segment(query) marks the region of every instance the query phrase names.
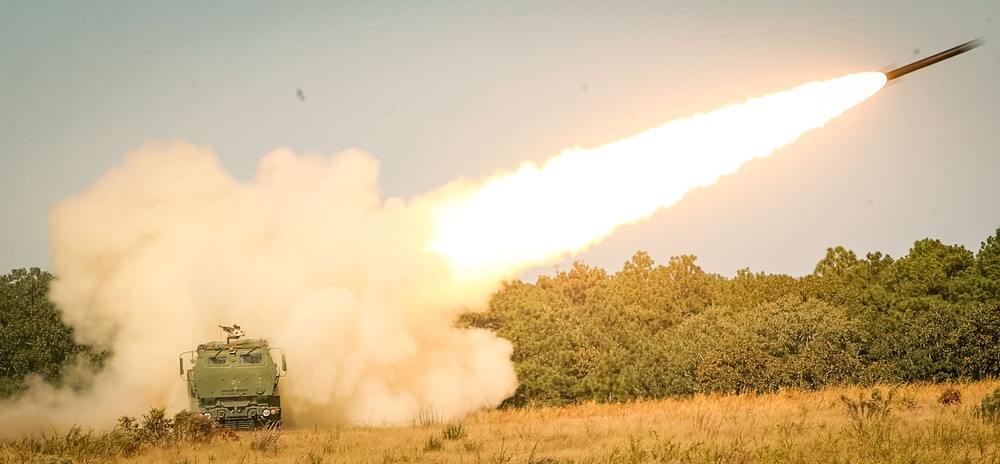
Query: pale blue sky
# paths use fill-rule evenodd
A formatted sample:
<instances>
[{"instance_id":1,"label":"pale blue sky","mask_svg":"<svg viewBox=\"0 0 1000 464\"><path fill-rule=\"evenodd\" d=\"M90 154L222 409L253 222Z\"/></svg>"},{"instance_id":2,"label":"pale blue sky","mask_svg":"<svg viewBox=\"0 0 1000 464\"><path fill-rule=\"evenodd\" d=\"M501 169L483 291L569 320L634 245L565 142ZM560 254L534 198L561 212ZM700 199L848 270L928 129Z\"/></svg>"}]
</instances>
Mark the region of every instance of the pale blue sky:
<instances>
[{"instance_id":1,"label":"pale blue sky","mask_svg":"<svg viewBox=\"0 0 1000 464\"><path fill-rule=\"evenodd\" d=\"M900 65L981 36L986 46L901 79L866 102L794 144L637 225L626 227L576 259L614 271L637 250L646 250L661 264L676 254L694 254L707 271L731 275L739 268L796 275L808 274L830 245L902 256L916 239L930 237L976 249L1000 224L1000 1L697 1L365 2L357 5L337 2L7 2L0 4L0 218L0 271L31 266L50 268L45 217L52 205L83 190L145 140L183 139L214 148L224 167L239 179L250 180L262 155L278 147L329 154L352 148L366 150L381 161L383 196L414 197L459 176L475 178L531 160L540 161L571 145L593 146L623 138L667 121L814 80Z\"/></svg>"}]
</instances>

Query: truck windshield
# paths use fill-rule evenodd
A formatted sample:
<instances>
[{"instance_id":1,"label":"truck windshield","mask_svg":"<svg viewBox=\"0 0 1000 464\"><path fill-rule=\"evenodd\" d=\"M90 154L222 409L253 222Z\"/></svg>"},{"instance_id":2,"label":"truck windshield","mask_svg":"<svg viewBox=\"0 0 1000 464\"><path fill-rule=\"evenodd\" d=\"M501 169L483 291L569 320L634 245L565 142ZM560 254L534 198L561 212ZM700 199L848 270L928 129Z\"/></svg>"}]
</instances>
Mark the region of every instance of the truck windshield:
<instances>
[{"instance_id":1,"label":"truck windshield","mask_svg":"<svg viewBox=\"0 0 1000 464\"><path fill-rule=\"evenodd\" d=\"M240 356L243 363L247 363L254 364L261 363L262 359L262 354L244 354Z\"/></svg>"}]
</instances>

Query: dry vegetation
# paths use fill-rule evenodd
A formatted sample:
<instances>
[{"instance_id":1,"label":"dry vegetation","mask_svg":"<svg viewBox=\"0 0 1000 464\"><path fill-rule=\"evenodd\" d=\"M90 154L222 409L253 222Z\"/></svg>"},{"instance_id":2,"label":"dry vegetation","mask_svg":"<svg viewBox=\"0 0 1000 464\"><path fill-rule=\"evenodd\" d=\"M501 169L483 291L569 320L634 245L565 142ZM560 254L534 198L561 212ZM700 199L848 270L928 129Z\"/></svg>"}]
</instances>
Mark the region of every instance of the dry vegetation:
<instances>
[{"instance_id":1,"label":"dry vegetation","mask_svg":"<svg viewBox=\"0 0 1000 464\"><path fill-rule=\"evenodd\" d=\"M426 415L412 427L349 427L270 430L213 436L210 440L176 439L147 444L135 453L122 453L101 443L106 434L74 432L0 442L0 462L245 463L382 463L436 462L505 464L510 463L790 462L1000 462L1000 424L978 412L982 399L998 387L998 381L981 383L832 388L814 392L788 391L756 396L695 396L691 398L621 404L595 404L480 412L459 422L441 423Z\"/></svg>"}]
</instances>

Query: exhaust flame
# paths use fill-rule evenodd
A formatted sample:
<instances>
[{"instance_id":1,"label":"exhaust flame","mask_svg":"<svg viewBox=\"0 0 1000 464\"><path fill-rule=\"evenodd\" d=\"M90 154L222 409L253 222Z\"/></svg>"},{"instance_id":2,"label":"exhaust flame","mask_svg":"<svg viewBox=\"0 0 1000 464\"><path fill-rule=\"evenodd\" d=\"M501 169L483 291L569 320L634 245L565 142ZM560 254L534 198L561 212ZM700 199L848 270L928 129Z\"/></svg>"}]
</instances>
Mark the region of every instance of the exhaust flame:
<instances>
[{"instance_id":1,"label":"exhaust flame","mask_svg":"<svg viewBox=\"0 0 1000 464\"><path fill-rule=\"evenodd\" d=\"M489 331L456 329L453 323L459 312L483 308L501 279L595 243L621 225L636 221L678 201L688 190L711 184L749 160L765 156L877 92L886 81L882 73L863 73L811 84L664 125L628 139L589 150L570 149L539 167L527 163L514 173L497 175L479 184L456 182L408 202L378 197L378 162L357 150L330 157L300 156L281 149L263 157L254 182L240 183L223 170L209 149L181 142L148 144L128 154L123 162L82 193L57 205L50 217L50 243L56 277L51 295L80 341L114 353L86 390L58 389L35 381L16 401L0 402L0 436L44 431L53 426L111 427L118 416L143 414L149 407L187 408L186 386L178 377L176 356L196 343L221 338L216 325L240 323L251 337L266 337L287 351L289 372L281 387L286 418L299 425L356 423L402 424L422 417L445 420L500 403L516 389L510 343Z\"/></svg>"},{"instance_id":2,"label":"exhaust flame","mask_svg":"<svg viewBox=\"0 0 1000 464\"><path fill-rule=\"evenodd\" d=\"M689 118L676 120L624 140L591 149L566 150L540 167L526 162L516 172L497 175L443 202L435 211L438 233L429 249L447 256L459 275L505 277L532 266L555 261L568 252L580 251L613 232L617 227L649 217L658 209L672 205L692 189L714 184L721 176L735 172L743 163L769 154L790 143L810 129L817 128L877 92L887 82L884 74L870 71L827 81L806 84L791 90L757 98Z\"/></svg>"}]
</instances>

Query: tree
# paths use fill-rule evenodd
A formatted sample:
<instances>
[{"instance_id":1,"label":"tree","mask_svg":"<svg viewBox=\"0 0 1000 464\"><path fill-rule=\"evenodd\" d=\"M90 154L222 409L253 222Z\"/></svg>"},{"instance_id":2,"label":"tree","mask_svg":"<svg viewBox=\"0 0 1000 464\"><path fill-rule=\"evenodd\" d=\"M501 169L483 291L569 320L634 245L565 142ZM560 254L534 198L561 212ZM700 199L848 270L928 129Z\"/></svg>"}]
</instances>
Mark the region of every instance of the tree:
<instances>
[{"instance_id":1,"label":"tree","mask_svg":"<svg viewBox=\"0 0 1000 464\"><path fill-rule=\"evenodd\" d=\"M892 303L897 304L909 298L929 298L952 302L964 302L972 300L978 296L976 291L979 275L979 270L973 253L960 245L944 245L938 240L924 239L915 242L908 255L896 261L883 273L885 288L897 296Z\"/></svg>"},{"instance_id":2,"label":"tree","mask_svg":"<svg viewBox=\"0 0 1000 464\"><path fill-rule=\"evenodd\" d=\"M89 353L87 347L74 343L72 330L62 322L60 312L47 298L48 287L54 276L37 268L16 269L0 277L0 397L8 396L21 389L24 381L30 375L38 375L47 382L58 384L61 380L65 366L81 353Z\"/></svg>"},{"instance_id":3,"label":"tree","mask_svg":"<svg viewBox=\"0 0 1000 464\"><path fill-rule=\"evenodd\" d=\"M951 334L951 343L955 348L957 361L961 366L960 371L962 376L976 380L1000 377L1000 306L993 304L976 304L965 310L964 317L958 323L956 328Z\"/></svg>"},{"instance_id":4,"label":"tree","mask_svg":"<svg viewBox=\"0 0 1000 464\"><path fill-rule=\"evenodd\" d=\"M763 303L780 301L792 296L798 297L801 292L801 286L800 281L788 275L778 274L766 274L762 272L754 273L745 268L739 270L734 278L722 281L714 297L714 305L729 307L736 311L744 311L752 309Z\"/></svg>"},{"instance_id":5,"label":"tree","mask_svg":"<svg viewBox=\"0 0 1000 464\"><path fill-rule=\"evenodd\" d=\"M995 301L1000 299L1000 228L998 228L995 234L989 237L981 243L981 247L976 256L976 264L983 279L981 286L986 297Z\"/></svg>"},{"instance_id":6,"label":"tree","mask_svg":"<svg viewBox=\"0 0 1000 464\"><path fill-rule=\"evenodd\" d=\"M881 274L893 263L892 258L879 252L868 253L865 259L858 259L855 253L841 246L826 249L826 256L817 264L813 273L802 279L803 289L807 298L816 298L835 306L841 306L856 312L871 306L879 306L885 299L885 291L879 283Z\"/></svg>"},{"instance_id":7,"label":"tree","mask_svg":"<svg viewBox=\"0 0 1000 464\"><path fill-rule=\"evenodd\" d=\"M793 297L780 302L763 304L754 309L732 313L721 312L696 322L706 327L699 332L706 334L696 338L701 346L698 351L703 359L695 369L700 390L728 393L767 392L783 387L815 388L854 380L861 367L859 355L863 334L857 321L851 320L843 309L815 300L800 302ZM678 332L691 337L689 328Z\"/></svg>"}]
</instances>

